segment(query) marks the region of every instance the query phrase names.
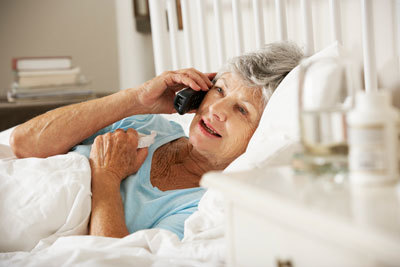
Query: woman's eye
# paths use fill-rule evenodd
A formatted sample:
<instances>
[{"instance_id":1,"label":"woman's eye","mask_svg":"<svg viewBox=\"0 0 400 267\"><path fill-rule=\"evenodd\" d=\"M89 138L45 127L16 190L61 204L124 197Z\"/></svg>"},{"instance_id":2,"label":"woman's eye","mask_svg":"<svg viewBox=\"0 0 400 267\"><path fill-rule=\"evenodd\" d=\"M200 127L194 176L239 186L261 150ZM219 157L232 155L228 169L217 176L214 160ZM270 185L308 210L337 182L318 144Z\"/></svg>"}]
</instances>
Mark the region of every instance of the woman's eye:
<instances>
[{"instance_id":1,"label":"woman's eye","mask_svg":"<svg viewBox=\"0 0 400 267\"><path fill-rule=\"evenodd\" d=\"M238 108L239 112L243 114L244 115L248 114L247 113L247 112L244 108L239 106Z\"/></svg>"},{"instance_id":2,"label":"woman's eye","mask_svg":"<svg viewBox=\"0 0 400 267\"><path fill-rule=\"evenodd\" d=\"M217 92L222 93L223 93L223 89L219 87L216 87Z\"/></svg>"}]
</instances>

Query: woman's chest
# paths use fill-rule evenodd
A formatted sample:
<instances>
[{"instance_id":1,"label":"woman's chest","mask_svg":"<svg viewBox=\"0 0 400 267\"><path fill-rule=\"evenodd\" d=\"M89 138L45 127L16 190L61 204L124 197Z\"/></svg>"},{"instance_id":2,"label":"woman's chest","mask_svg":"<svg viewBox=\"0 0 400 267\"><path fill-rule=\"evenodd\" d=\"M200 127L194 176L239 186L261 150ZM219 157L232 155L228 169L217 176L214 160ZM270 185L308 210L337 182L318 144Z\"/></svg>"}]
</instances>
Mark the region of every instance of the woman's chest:
<instances>
[{"instance_id":1,"label":"woman's chest","mask_svg":"<svg viewBox=\"0 0 400 267\"><path fill-rule=\"evenodd\" d=\"M185 152L184 149L185 144L185 140L177 140L167 144L163 146L156 150L153 156L150 174L150 181L152 185L156 187L162 191L195 187L199 186L197 182L193 182L193 177L187 173L182 163L181 163L184 157Z\"/></svg>"}]
</instances>

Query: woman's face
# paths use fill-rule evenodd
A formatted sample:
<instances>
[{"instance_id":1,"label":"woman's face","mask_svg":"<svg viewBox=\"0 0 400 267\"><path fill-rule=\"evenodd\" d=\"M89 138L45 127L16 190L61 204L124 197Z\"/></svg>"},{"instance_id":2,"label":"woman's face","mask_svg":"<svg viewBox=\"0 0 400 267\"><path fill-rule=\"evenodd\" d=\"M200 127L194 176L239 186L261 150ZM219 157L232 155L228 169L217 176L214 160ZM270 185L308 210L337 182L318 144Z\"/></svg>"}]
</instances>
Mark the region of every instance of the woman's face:
<instances>
[{"instance_id":1,"label":"woman's face","mask_svg":"<svg viewBox=\"0 0 400 267\"><path fill-rule=\"evenodd\" d=\"M190 127L189 139L194 148L200 153L205 156L228 164L240 155L245 152L250 139L257 127L265 106L262 100L262 93L261 88L257 88L246 86L243 80L237 74L231 73L224 73L217 81L213 87L209 90L196 113Z\"/></svg>"}]
</instances>

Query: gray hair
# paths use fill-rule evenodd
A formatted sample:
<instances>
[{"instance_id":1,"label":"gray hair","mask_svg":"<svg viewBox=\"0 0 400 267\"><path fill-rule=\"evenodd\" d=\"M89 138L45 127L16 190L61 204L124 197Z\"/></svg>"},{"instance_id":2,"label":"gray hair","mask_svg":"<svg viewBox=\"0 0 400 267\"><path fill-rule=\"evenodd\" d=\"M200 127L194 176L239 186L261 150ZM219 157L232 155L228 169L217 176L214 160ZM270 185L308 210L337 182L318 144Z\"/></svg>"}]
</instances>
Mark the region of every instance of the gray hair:
<instances>
[{"instance_id":1,"label":"gray hair","mask_svg":"<svg viewBox=\"0 0 400 267\"><path fill-rule=\"evenodd\" d=\"M220 69L215 78L215 81L225 73L232 72L241 76L248 86L253 87L262 87L263 91L264 100L268 101L273 92L288 73L295 67L296 67L304 56L303 52L295 43L289 42L277 42L273 43L267 44L264 47L254 52L244 54L231 59Z\"/></svg>"}]
</instances>

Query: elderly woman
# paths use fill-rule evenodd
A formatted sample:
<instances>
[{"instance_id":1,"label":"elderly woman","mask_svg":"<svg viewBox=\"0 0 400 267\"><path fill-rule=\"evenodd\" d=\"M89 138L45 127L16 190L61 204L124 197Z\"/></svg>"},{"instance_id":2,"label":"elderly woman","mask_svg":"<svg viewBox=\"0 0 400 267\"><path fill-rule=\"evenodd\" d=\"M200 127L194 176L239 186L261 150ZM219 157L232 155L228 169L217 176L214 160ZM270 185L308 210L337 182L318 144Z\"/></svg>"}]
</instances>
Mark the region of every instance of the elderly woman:
<instances>
[{"instance_id":1,"label":"elderly woman","mask_svg":"<svg viewBox=\"0 0 400 267\"><path fill-rule=\"evenodd\" d=\"M204 74L194 69L165 72L137 88L127 89L105 97L56 109L41 115L17 127L13 132L10 140L14 153L19 157L46 157L67 152L71 149L89 156L92 175L92 209L89 230L89 234L116 237L122 237L141 229L160 228L171 230L182 238L185 219L196 210L199 201L204 192L199 186L199 181L202 175L211 170L222 170L245 151L250 139L257 127L265 106L271 94L289 71L297 65L302 57L302 51L292 43L273 43L256 52L234 58L224 66L214 79L214 85L210 80L216 74ZM189 138L185 137L184 132L179 124L168 121L161 116L149 114L174 113L173 100L176 92L185 87L208 91L191 124ZM152 129L158 132L155 141L149 148L138 148L138 132L149 134Z\"/></svg>"}]
</instances>

